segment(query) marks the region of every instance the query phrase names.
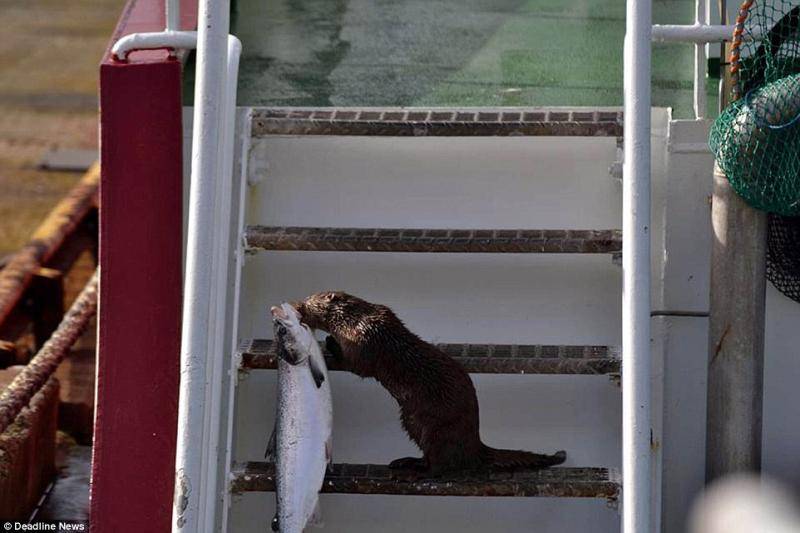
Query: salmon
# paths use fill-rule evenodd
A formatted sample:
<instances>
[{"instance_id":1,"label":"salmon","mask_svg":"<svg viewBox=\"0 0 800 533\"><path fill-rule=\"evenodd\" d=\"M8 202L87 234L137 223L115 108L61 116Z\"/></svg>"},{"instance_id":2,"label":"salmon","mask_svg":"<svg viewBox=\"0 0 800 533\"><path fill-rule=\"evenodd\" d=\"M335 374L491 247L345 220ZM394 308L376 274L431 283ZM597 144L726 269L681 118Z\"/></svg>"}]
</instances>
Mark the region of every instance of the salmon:
<instances>
[{"instance_id":1,"label":"salmon","mask_svg":"<svg viewBox=\"0 0 800 533\"><path fill-rule=\"evenodd\" d=\"M276 492L277 510L271 528L282 533L302 533L308 524L320 524L318 497L327 468L331 461L331 443L333 416L331 390L326 365L319 345L310 328L300 322L300 315L290 304L286 303L271 309L278 362L278 395L276 424L267 449L267 458L274 461L276 470Z\"/></svg>"}]
</instances>

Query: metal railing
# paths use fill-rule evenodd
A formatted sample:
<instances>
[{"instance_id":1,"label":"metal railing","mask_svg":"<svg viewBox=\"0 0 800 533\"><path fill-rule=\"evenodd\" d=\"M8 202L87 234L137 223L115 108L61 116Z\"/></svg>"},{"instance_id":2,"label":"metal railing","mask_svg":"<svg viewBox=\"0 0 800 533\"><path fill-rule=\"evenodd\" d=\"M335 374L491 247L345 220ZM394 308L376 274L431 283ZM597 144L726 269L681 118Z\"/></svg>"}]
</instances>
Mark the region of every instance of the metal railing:
<instances>
[{"instance_id":1,"label":"metal railing","mask_svg":"<svg viewBox=\"0 0 800 533\"><path fill-rule=\"evenodd\" d=\"M223 374L219 354L223 353L227 260L231 245L228 236L231 209L234 125L238 69L241 47L239 40L229 34L229 1L201 0L199 9L191 181L187 234L187 247L182 328L181 365L176 462L176 487L173 532L190 532L213 531L220 487L227 481L219 478L217 455L219 449Z\"/></svg>"},{"instance_id":2,"label":"metal railing","mask_svg":"<svg viewBox=\"0 0 800 533\"><path fill-rule=\"evenodd\" d=\"M624 139L625 155L623 171L623 251L622 354L622 462L623 478L622 529L624 533L651 533L651 473L652 453L650 443L652 423L651 409L650 288L651 266L650 246L651 208L650 194L651 170L651 62L652 0L627 0L624 64Z\"/></svg>"},{"instance_id":3,"label":"metal railing","mask_svg":"<svg viewBox=\"0 0 800 533\"><path fill-rule=\"evenodd\" d=\"M694 44L695 52L693 83L693 95L695 118L700 119L705 118L707 114L707 78L706 73L708 57L705 46L710 43L718 43L732 40L735 25L722 24L716 25L710 24L711 13L709 0L696 0L695 13L695 23L691 25L652 25L652 39L657 42L678 42ZM758 39L758 32L748 34ZM727 20L723 13L721 17L722 21Z\"/></svg>"}]
</instances>

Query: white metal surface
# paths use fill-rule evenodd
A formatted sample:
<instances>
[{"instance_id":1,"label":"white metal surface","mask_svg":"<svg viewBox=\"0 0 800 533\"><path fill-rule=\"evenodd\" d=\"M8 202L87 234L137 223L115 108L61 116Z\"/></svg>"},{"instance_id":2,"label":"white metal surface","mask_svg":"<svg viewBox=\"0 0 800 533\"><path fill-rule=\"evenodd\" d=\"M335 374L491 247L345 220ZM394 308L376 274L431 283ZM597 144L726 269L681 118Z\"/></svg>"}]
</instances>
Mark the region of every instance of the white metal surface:
<instances>
[{"instance_id":1,"label":"white metal surface","mask_svg":"<svg viewBox=\"0 0 800 533\"><path fill-rule=\"evenodd\" d=\"M247 164L250 145L252 116L249 108L237 109L234 140L234 167L232 179L233 190L231 196L231 222L229 230L229 240L233 248L230 256L226 319L225 344L222 360L227 363L222 370L223 385L221 410L222 414L220 433L222 441L218 455L218 475L228 477L234 458L235 443L236 391L239 378L239 359L237 351L239 344L239 320L242 276L245 257L241 232L244 225L244 219L247 184ZM217 488L222 498L217 501L218 510L215 522L215 531L230 531L231 492L222 484Z\"/></svg>"},{"instance_id":2,"label":"white metal surface","mask_svg":"<svg viewBox=\"0 0 800 533\"><path fill-rule=\"evenodd\" d=\"M652 197L652 220L663 220L663 244L658 246L654 233L653 256L662 255L664 259L660 265L654 287L660 287L660 291L654 291L653 309L660 314L651 320L654 346L654 392L661 386L663 391L661 408L654 399L653 411L654 425L662 418L661 432L654 430L658 445L654 447L661 457L661 479L653 498L654 505L661 509L653 515L660 517L661 533L685 533L687 529L686 519L693 502L704 486L705 458L705 416L707 361L706 357L708 317L709 292L710 258L709 203L713 157L706 144L711 120L679 120L670 122L666 155L667 178L663 189L659 192L655 182ZM663 370L660 376L657 367L661 363ZM653 153L658 153L654 142Z\"/></svg>"},{"instance_id":3,"label":"white metal surface","mask_svg":"<svg viewBox=\"0 0 800 533\"><path fill-rule=\"evenodd\" d=\"M622 329L623 364L622 381L623 394L622 407L623 533L651 533L651 426L650 275L650 239L651 231L650 208L651 53L652 0L627 0L624 61L625 133L625 156L623 186L623 284Z\"/></svg>"},{"instance_id":4,"label":"white metal surface","mask_svg":"<svg viewBox=\"0 0 800 533\"><path fill-rule=\"evenodd\" d=\"M663 246L666 251L658 273L661 291L654 291L653 309L661 314L674 314L683 312L701 314L708 312L709 298L708 288L710 269L708 262L712 241L709 232L699 230L704 224L708 226L714 155L709 151L707 140L712 120L675 120L670 122L666 162L669 178L666 182L666 189L660 194L653 190L653 218L665 218Z\"/></svg>"},{"instance_id":5,"label":"white metal surface","mask_svg":"<svg viewBox=\"0 0 800 533\"><path fill-rule=\"evenodd\" d=\"M662 491L660 520L662 533L687 533L687 518L694 502L703 490L705 482L705 444L707 359L703 357L707 339L708 317L698 317L658 316L653 318L653 333L664 347L663 359L664 371L660 380L664 387L662 437L659 445L662 453L661 483ZM694 267L701 267L708 262L700 260L693 263Z\"/></svg>"},{"instance_id":6,"label":"white metal surface","mask_svg":"<svg viewBox=\"0 0 800 533\"><path fill-rule=\"evenodd\" d=\"M173 51L181 49L192 49L196 48L197 42L197 32L193 31L174 31L169 30L162 32L155 32L135 33L124 36L117 41L112 48L112 53L116 59L123 61L127 60L127 54L132 51L139 50L167 48Z\"/></svg>"},{"instance_id":7,"label":"white metal surface","mask_svg":"<svg viewBox=\"0 0 800 533\"><path fill-rule=\"evenodd\" d=\"M235 38L229 38L229 1L204 0L199 4L194 124L192 154L192 171L188 218L181 357L181 371L176 468L176 484L173 531L191 533L213 531L218 476L217 465L221 413L220 402L223 376L215 374L221 370L217 361L223 342L226 275L227 253L225 223L230 221L230 178L232 167L232 144L234 109L225 109L235 103L235 91L226 88L235 82L236 70L232 70L231 57L238 61L240 46Z\"/></svg>"}]
</instances>

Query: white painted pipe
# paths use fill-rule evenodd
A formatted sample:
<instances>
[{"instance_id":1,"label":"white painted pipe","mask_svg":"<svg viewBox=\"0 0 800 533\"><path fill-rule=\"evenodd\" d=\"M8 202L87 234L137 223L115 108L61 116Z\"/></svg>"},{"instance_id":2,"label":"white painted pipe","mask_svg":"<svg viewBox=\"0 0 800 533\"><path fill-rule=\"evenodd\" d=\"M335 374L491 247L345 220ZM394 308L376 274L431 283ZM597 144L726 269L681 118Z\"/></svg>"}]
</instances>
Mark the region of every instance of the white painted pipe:
<instances>
[{"instance_id":1,"label":"white painted pipe","mask_svg":"<svg viewBox=\"0 0 800 533\"><path fill-rule=\"evenodd\" d=\"M734 25L717 25L699 24L698 23L691 25L652 25L652 40L659 42L676 42L703 43L724 41L728 41L732 39L734 29Z\"/></svg>"},{"instance_id":2,"label":"white painted pipe","mask_svg":"<svg viewBox=\"0 0 800 533\"><path fill-rule=\"evenodd\" d=\"M165 11L166 31L180 31L180 0L165 0Z\"/></svg>"},{"instance_id":3,"label":"white painted pipe","mask_svg":"<svg viewBox=\"0 0 800 533\"><path fill-rule=\"evenodd\" d=\"M225 87L227 71L229 20L229 0L201 0L199 4L194 119L189 204L182 332L180 385L176 463L176 481L172 532L201 533L213 530L213 523L206 523L207 517L203 508L209 488L209 465L217 463L209 444L214 424L212 418L221 415L208 408L213 405L209 385L209 357L222 357L213 351L215 344L217 310L214 284L218 275L215 271L215 227L218 207L217 184L220 169L221 133L225 126Z\"/></svg>"},{"instance_id":4,"label":"white painted pipe","mask_svg":"<svg viewBox=\"0 0 800 533\"><path fill-rule=\"evenodd\" d=\"M625 153L623 188L623 263L622 354L622 460L623 478L622 533L651 533L651 409L650 290L650 245L651 223L650 207L651 139L651 58L652 0L627 0L624 60L624 139Z\"/></svg>"},{"instance_id":5,"label":"white painted pipe","mask_svg":"<svg viewBox=\"0 0 800 533\"><path fill-rule=\"evenodd\" d=\"M142 50L166 48L171 50L186 49L194 49L197 45L197 32L193 31L165 31L163 32L150 32L129 34L119 39L112 47L112 53L115 59L122 61L127 60L127 55L134 50Z\"/></svg>"},{"instance_id":6,"label":"white painted pipe","mask_svg":"<svg viewBox=\"0 0 800 533\"><path fill-rule=\"evenodd\" d=\"M706 79L707 59L705 43L695 43L694 72L694 82L693 86L694 92L693 104L696 118L701 119L705 117L707 104L707 90ZM698 26L703 26L707 24L708 20L706 17L707 9L707 0L696 0L696 5L695 24Z\"/></svg>"},{"instance_id":7,"label":"white painted pipe","mask_svg":"<svg viewBox=\"0 0 800 533\"><path fill-rule=\"evenodd\" d=\"M208 374L206 379L209 389L208 415L209 427L207 431L208 439L204 444L210 450L206 467L207 479L205 486L201 488L202 494L201 509L204 513L204 528L197 531L217 531L217 515L223 492L227 490L226 477L227 469L221 467L227 459L227 450L220 448L222 435L227 438L227 425L223 426L223 386L227 378L224 367L225 358L229 356L231 347L225 335L227 296L230 284L228 273L229 258L236 246L230 240L233 182L233 157L239 60L241 55L241 44L238 38L229 35L227 47L227 71L224 91L223 126L219 143L219 169L217 175L217 200L216 221L213 227L205 230L214 232L215 245L213 249L214 275L212 290L212 313L215 318L209 325L211 335L208 365ZM227 440L223 440L222 445L227 446Z\"/></svg>"}]
</instances>

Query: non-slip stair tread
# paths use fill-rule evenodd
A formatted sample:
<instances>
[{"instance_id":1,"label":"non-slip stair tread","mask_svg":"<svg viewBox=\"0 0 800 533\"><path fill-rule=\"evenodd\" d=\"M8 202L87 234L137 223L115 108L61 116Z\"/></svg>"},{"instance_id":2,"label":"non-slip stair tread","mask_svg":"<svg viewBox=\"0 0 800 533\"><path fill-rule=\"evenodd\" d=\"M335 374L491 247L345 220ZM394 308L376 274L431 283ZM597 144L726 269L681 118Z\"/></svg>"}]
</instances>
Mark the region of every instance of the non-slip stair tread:
<instances>
[{"instance_id":1,"label":"non-slip stair tread","mask_svg":"<svg viewBox=\"0 0 800 533\"><path fill-rule=\"evenodd\" d=\"M541 497L568 497L616 499L620 489L620 475L615 469L601 468L551 468L539 470L504 473L459 475L439 478L411 480L396 478L395 473L384 465L362 464L335 464L326 476L321 492L327 493L440 496ZM275 472L273 463L251 462L238 465L233 471L231 491L237 493L275 490Z\"/></svg>"},{"instance_id":2,"label":"non-slip stair tread","mask_svg":"<svg viewBox=\"0 0 800 533\"><path fill-rule=\"evenodd\" d=\"M244 235L246 246L251 249L295 251L341 251L439 253L615 253L622 251L622 231L615 229L585 230L565 229L450 229L390 228L282 227L253 225L246 228Z\"/></svg>"},{"instance_id":3,"label":"non-slip stair tread","mask_svg":"<svg viewBox=\"0 0 800 533\"><path fill-rule=\"evenodd\" d=\"M619 373L620 369L619 347L610 346L590 345L513 345L453 343L436 344L436 346L462 364L469 373L530 374L579 374L598 375ZM273 341L268 339L251 339L243 342L240 348L243 369L273 369L277 367L277 358ZM342 370L336 359L328 358L327 362L329 370ZM323 342L320 346L327 355Z\"/></svg>"},{"instance_id":4,"label":"non-slip stair tread","mask_svg":"<svg viewBox=\"0 0 800 533\"><path fill-rule=\"evenodd\" d=\"M389 108L254 108L252 119L252 136L283 135L400 136L600 136L620 137L623 133L623 116L621 111L583 109L579 110L524 108L507 109Z\"/></svg>"}]
</instances>

